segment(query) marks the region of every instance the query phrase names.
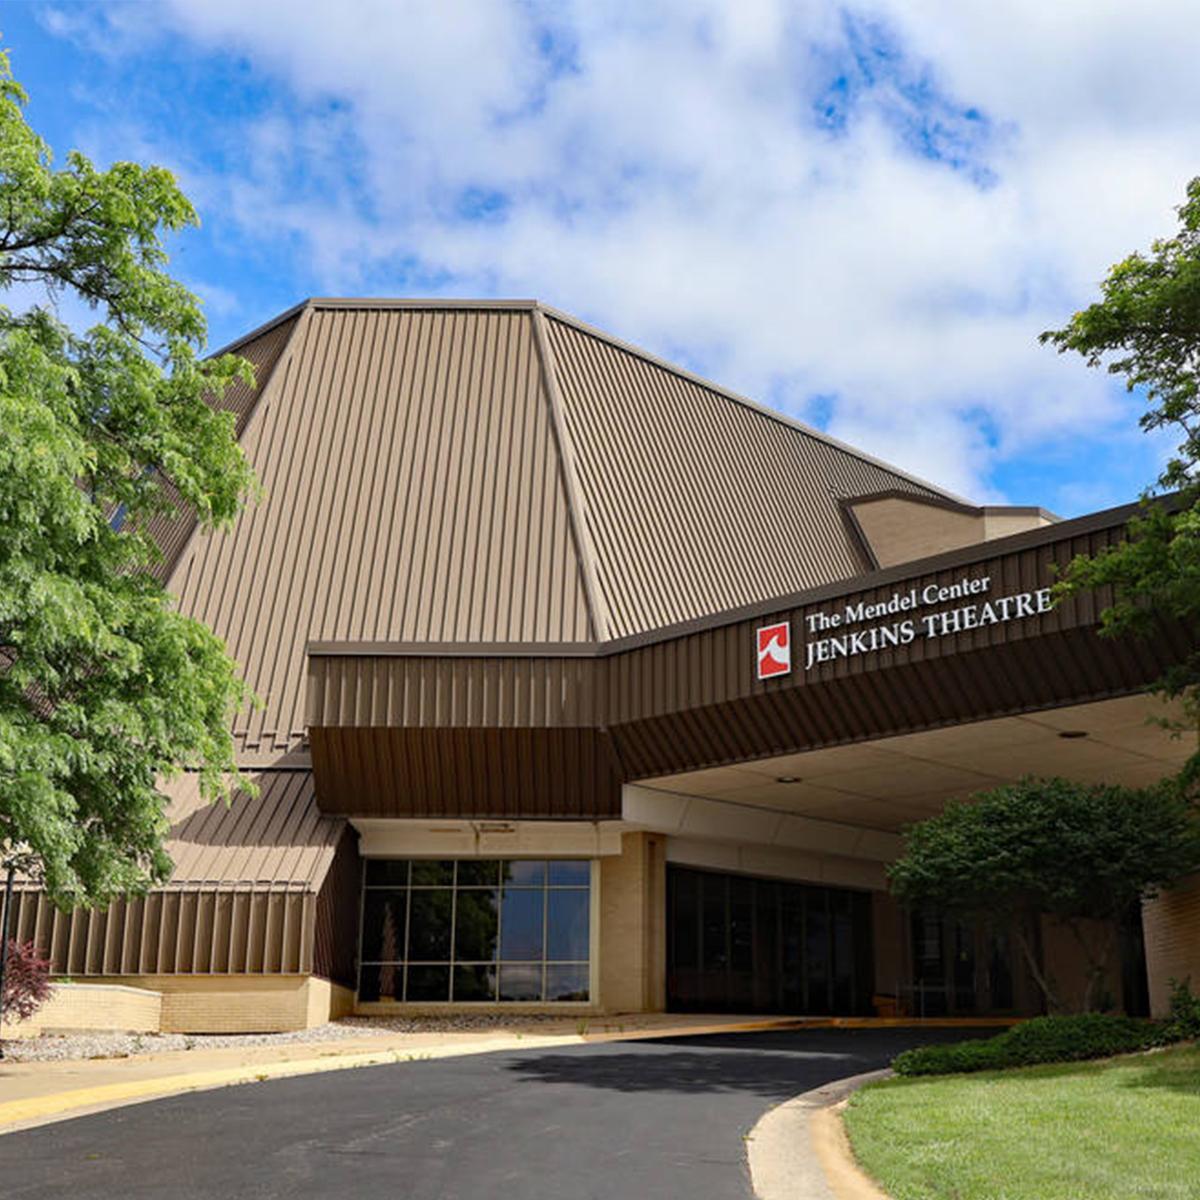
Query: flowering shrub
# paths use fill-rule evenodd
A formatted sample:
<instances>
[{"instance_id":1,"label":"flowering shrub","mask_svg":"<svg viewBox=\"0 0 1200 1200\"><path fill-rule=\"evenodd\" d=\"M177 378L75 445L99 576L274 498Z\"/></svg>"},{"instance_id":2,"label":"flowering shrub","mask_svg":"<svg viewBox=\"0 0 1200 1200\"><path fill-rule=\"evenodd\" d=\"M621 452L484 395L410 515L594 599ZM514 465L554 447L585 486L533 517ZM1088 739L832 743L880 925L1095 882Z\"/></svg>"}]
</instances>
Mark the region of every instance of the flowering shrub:
<instances>
[{"instance_id":1,"label":"flowering shrub","mask_svg":"<svg viewBox=\"0 0 1200 1200\"><path fill-rule=\"evenodd\" d=\"M29 1019L51 993L50 975L51 963L38 952L33 942L19 942L13 939L9 943L2 995L0 999L0 1013L7 1022Z\"/></svg>"}]
</instances>

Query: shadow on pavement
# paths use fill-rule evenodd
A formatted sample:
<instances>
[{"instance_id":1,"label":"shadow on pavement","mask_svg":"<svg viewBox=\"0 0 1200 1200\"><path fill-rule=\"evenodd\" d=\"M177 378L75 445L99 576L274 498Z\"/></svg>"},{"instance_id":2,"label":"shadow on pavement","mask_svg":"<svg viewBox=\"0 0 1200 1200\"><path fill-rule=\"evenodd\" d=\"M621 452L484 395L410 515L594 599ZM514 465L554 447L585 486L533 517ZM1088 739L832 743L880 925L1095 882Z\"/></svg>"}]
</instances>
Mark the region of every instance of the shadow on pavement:
<instances>
[{"instance_id":1,"label":"shadow on pavement","mask_svg":"<svg viewBox=\"0 0 1200 1200\"><path fill-rule=\"evenodd\" d=\"M960 1040L978 1031L934 1030L920 1032L910 1031L807 1031L638 1040L636 1050L624 1051L611 1046L603 1054L557 1054L544 1052L515 1059L506 1065L524 1081L561 1083L629 1093L741 1093L778 1101L846 1076L887 1066L896 1053L915 1045Z\"/></svg>"}]
</instances>

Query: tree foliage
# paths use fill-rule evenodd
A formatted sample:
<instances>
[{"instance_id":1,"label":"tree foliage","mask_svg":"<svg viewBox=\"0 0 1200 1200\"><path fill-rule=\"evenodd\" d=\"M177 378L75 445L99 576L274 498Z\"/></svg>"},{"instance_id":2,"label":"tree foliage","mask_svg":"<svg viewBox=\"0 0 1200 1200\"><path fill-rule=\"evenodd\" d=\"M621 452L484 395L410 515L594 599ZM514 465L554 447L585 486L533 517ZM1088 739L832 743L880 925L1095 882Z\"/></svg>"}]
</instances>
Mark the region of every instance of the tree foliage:
<instances>
[{"instance_id":1,"label":"tree foliage","mask_svg":"<svg viewBox=\"0 0 1200 1200\"><path fill-rule=\"evenodd\" d=\"M8 1022L25 1020L32 1016L51 994L52 988L50 981L51 961L38 952L33 942L20 942L14 939L9 941L2 993L0 997L0 1015Z\"/></svg>"},{"instance_id":2,"label":"tree foliage","mask_svg":"<svg viewBox=\"0 0 1200 1200\"><path fill-rule=\"evenodd\" d=\"M57 903L94 903L165 880L172 867L161 845L167 828L158 780L183 767L198 769L206 796L223 794L236 777L229 721L248 696L220 642L205 626L178 613L152 569L161 556L146 528L153 518L182 510L211 528L232 522L254 481L235 436L234 417L211 404L235 379L251 379L249 364L233 355L201 360L206 326L197 298L167 273L163 236L196 223L196 214L168 171L121 161L103 171L75 152L56 170L48 148L24 120L25 95L0 54L0 290L23 285L40 303L0 310L0 854L19 855L36 869ZM58 296L82 298L97 314L98 324L81 334L56 318Z\"/></svg>"},{"instance_id":3,"label":"tree foliage","mask_svg":"<svg viewBox=\"0 0 1200 1200\"><path fill-rule=\"evenodd\" d=\"M1041 339L1063 352L1078 352L1088 364L1123 378L1129 391L1141 390L1148 404L1139 422L1145 431L1172 430L1180 437L1175 452L1147 493L1141 512L1130 522L1127 540L1094 556L1079 556L1067 568L1059 592L1064 594L1110 584L1116 600L1102 615L1103 634L1150 633L1163 616L1191 622L1200 617L1200 177L1188 184L1185 203L1178 209L1179 229L1175 236L1153 242L1149 253L1134 253L1114 266L1101 286L1101 299L1073 316L1065 328L1044 332ZM1163 692L1182 701L1192 730L1200 721L1200 646L1171 668L1162 681ZM1200 777L1200 759L1193 758L1186 776L1190 781ZM1163 493L1172 494L1166 504L1153 499Z\"/></svg>"},{"instance_id":4,"label":"tree foliage","mask_svg":"<svg viewBox=\"0 0 1200 1200\"><path fill-rule=\"evenodd\" d=\"M986 920L1012 932L1052 1011L1061 1003L1035 952L1034 922L1042 914L1058 919L1075 935L1089 964L1088 1008L1097 996L1108 965L1111 937L1089 923L1119 920L1131 907L1200 865L1200 822L1182 792L1173 783L1143 790L1080 784L1066 779L1026 779L955 804L906 830L904 854L888 869L892 890L903 902L969 918Z\"/></svg>"}]
</instances>

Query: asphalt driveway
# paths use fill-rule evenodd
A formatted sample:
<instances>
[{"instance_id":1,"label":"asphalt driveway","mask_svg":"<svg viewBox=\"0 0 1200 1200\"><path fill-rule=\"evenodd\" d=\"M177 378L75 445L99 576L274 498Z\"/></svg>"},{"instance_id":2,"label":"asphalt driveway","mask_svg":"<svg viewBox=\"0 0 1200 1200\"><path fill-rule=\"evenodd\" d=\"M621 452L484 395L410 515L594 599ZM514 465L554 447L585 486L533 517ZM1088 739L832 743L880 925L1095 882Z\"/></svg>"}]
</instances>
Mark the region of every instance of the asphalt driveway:
<instances>
[{"instance_id":1,"label":"asphalt driveway","mask_svg":"<svg viewBox=\"0 0 1200 1200\"><path fill-rule=\"evenodd\" d=\"M645 1040L481 1055L358 1069L235 1087L156 1101L0 1137L0 1196L17 1197L144 1198L346 1197L350 1200L634 1200L746 1200L751 1194L742 1138L770 1106L828 1081L882 1066L899 1050L917 1043L966 1037L958 1031L813 1030Z\"/></svg>"}]
</instances>

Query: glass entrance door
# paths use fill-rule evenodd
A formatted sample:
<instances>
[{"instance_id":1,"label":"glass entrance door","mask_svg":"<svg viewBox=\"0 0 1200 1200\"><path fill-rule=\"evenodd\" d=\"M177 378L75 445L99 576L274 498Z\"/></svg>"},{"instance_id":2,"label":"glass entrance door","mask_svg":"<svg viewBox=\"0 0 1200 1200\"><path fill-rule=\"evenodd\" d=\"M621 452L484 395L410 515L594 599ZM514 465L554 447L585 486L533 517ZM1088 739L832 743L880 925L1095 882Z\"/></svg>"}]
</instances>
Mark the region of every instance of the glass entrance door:
<instances>
[{"instance_id":1,"label":"glass entrance door","mask_svg":"<svg viewBox=\"0 0 1200 1200\"><path fill-rule=\"evenodd\" d=\"M675 1011L721 1011L851 1015L870 1013L873 971L869 893L846 890L668 866L668 1006Z\"/></svg>"}]
</instances>

